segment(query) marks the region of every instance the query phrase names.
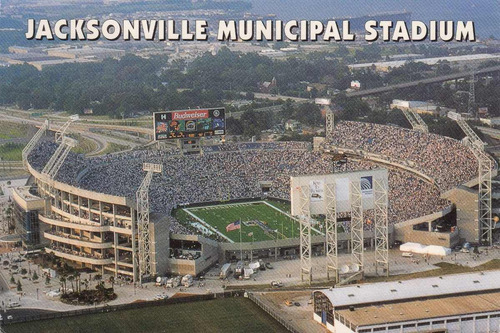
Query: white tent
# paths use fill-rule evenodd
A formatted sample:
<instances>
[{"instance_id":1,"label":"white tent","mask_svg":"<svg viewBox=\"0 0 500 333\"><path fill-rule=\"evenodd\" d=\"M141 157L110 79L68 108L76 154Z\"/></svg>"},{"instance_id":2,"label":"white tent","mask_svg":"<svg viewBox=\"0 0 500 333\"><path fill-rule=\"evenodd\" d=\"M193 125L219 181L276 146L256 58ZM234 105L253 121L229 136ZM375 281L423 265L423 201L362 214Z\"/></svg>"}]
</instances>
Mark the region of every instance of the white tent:
<instances>
[{"instance_id":1,"label":"white tent","mask_svg":"<svg viewBox=\"0 0 500 333\"><path fill-rule=\"evenodd\" d=\"M421 244L417 243L408 242L401 245L400 246L400 251L405 252L409 252L421 254L421 253L425 253L425 246Z\"/></svg>"},{"instance_id":2,"label":"white tent","mask_svg":"<svg viewBox=\"0 0 500 333\"><path fill-rule=\"evenodd\" d=\"M451 254L451 249L443 246L430 245L426 247L425 248L425 253L429 255L446 256Z\"/></svg>"},{"instance_id":3,"label":"white tent","mask_svg":"<svg viewBox=\"0 0 500 333\"><path fill-rule=\"evenodd\" d=\"M254 271L259 269L260 265L260 263L258 262L254 262L256 263L250 263L249 266L253 271L254 269Z\"/></svg>"},{"instance_id":4,"label":"white tent","mask_svg":"<svg viewBox=\"0 0 500 333\"><path fill-rule=\"evenodd\" d=\"M419 243L415 243L410 242L400 245L400 251L405 252L409 252L419 254L424 254L442 256L446 256L451 254L451 249L446 247L434 245L425 246Z\"/></svg>"}]
</instances>

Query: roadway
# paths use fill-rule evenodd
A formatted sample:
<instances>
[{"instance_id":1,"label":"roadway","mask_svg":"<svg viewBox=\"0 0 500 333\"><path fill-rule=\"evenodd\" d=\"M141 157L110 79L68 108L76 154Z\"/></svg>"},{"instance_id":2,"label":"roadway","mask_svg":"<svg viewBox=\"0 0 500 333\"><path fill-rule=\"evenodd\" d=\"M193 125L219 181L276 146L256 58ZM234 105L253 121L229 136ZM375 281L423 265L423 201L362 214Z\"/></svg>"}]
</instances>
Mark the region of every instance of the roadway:
<instances>
[{"instance_id":1,"label":"roadway","mask_svg":"<svg viewBox=\"0 0 500 333\"><path fill-rule=\"evenodd\" d=\"M282 105L276 105L274 106L266 107L254 109L253 112L271 112L275 113L281 111L282 109ZM245 111L234 111L236 112L231 112L228 114L228 117L232 117L239 120Z\"/></svg>"},{"instance_id":2,"label":"roadway","mask_svg":"<svg viewBox=\"0 0 500 333\"><path fill-rule=\"evenodd\" d=\"M478 126L477 129L479 130L486 135L487 135L493 138L493 139L500 140L500 130L492 128L480 126Z\"/></svg>"},{"instance_id":3,"label":"roadway","mask_svg":"<svg viewBox=\"0 0 500 333\"><path fill-rule=\"evenodd\" d=\"M72 124L67 130L72 133L77 133L90 140L91 140L97 144L97 149L88 155L96 155L102 153L107 147L109 142L121 145L128 146L132 148L143 145L140 139L134 141L129 138L125 139L98 134L90 131L91 128L99 127L111 130L113 129L118 131L116 127L120 128L123 127L127 128L127 126L99 125L89 125L79 126L76 124ZM23 124L28 124L39 127L43 124L43 120L28 119L5 114L6 113L0 113L0 120ZM52 122L51 124L55 125L58 127L64 124L63 122ZM130 132L134 132L133 128ZM141 129L148 130L143 128Z\"/></svg>"},{"instance_id":4,"label":"roadway","mask_svg":"<svg viewBox=\"0 0 500 333\"><path fill-rule=\"evenodd\" d=\"M277 100L287 100L289 99L296 102L309 102L314 101L314 100L306 98L295 97L291 96L279 95L274 94L258 93L254 93L254 97L257 99L267 99L276 101ZM247 94L245 93L240 93L245 95Z\"/></svg>"},{"instance_id":5,"label":"roadway","mask_svg":"<svg viewBox=\"0 0 500 333\"><path fill-rule=\"evenodd\" d=\"M135 126L113 125L112 122L120 122L122 123L126 120L103 120L101 119L91 120L84 118L82 120L71 125L72 128L77 128L88 131L92 128L97 128L109 130L129 132L150 135L152 138L153 132L151 126L147 127ZM3 115L18 118L16 119L21 119L29 123L29 121L37 121L30 116L31 113L23 110L9 108L5 108L0 110ZM40 125L46 118L50 119L51 123L59 125L59 126L65 123L70 118L57 115L49 115L38 121ZM153 120L147 120L151 124ZM61 119L56 121L52 118ZM145 119L138 121L142 123ZM100 124L99 122L102 122L106 124ZM136 122L136 120L132 120L130 121Z\"/></svg>"},{"instance_id":6,"label":"roadway","mask_svg":"<svg viewBox=\"0 0 500 333\"><path fill-rule=\"evenodd\" d=\"M500 66L493 66L495 67L490 67L479 70L461 72L457 73L430 78L409 82L393 85L363 90L352 92L346 94L347 97L359 97L369 95L378 94L394 90L399 89L407 88L423 84L428 84L442 82L471 76L473 74L482 74L500 71Z\"/></svg>"},{"instance_id":7,"label":"roadway","mask_svg":"<svg viewBox=\"0 0 500 333\"><path fill-rule=\"evenodd\" d=\"M429 84L443 82L471 76L473 73L477 75L500 71L500 66L494 66L492 67L485 68L478 70L470 71L466 71L419 80L381 87L370 89L355 91L346 93L346 97L360 97L388 92L394 90L407 88L425 84ZM255 93L255 98L262 99L276 100L280 99L285 100L290 99L296 102L313 102L313 99L302 98L280 95L260 93Z\"/></svg>"}]
</instances>

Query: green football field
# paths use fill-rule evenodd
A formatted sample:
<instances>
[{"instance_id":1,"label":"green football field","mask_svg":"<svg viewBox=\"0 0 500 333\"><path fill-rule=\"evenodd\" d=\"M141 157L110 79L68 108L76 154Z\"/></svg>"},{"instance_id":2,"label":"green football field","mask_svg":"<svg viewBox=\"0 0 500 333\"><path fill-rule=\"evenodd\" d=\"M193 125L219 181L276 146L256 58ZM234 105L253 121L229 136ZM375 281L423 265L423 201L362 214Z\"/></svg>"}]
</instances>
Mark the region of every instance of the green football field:
<instances>
[{"instance_id":1,"label":"green football field","mask_svg":"<svg viewBox=\"0 0 500 333\"><path fill-rule=\"evenodd\" d=\"M293 238L298 238L300 233L298 222L288 216L283 212L288 211L289 207L285 204L273 202L261 202L239 203L192 208L184 208L186 212L190 213L209 225L235 242L240 242L240 230L226 231L226 226L241 219L242 223L241 236L242 242L252 242L252 237L248 234L253 233L253 241L274 240L277 236L278 239Z\"/></svg>"}]
</instances>

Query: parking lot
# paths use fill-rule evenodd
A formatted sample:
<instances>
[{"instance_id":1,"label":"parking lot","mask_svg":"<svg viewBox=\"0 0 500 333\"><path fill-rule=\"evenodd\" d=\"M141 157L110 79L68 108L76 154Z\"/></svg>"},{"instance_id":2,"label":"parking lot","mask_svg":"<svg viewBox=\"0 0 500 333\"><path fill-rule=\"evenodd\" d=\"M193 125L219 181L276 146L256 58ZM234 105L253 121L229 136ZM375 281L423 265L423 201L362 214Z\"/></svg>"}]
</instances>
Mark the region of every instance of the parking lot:
<instances>
[{"instance_id":1,"label":"parking lot","mask_svg":"<svg viewBox=\"0 0 500 333\"><path fill-rule=\"evenodd\" d=\"M308 285L300 279L300 259L289 260L267 261L272 264L272 269L259 270L249 279L238 280L232 274L225 280L219 279L220 267L214 267L206 273L204 280L195 280L193 286L188 288L180 286L175 288L166 288L166 286L157 286L153 283L146 283L141 288L128 282L119 281L113 285L118 298L108 303L110 305L152 300L162 297L187 294L199 294L223 291L227 286L236 289L253 287L262 290L272 290L271 281L280 281L284 288L303 287ZM0 311L4 314L9 312L8 304L12 302L18 302L21 309L33 308L57 311L84 308L89 306L70 306L59 301L58 297L51 297L47 294L51 291L56 292L62 287L58 277L52 278L49 284L45 283L43 272L39 266L29 261L18 262L17 274L13 275L16 283L21 280L22 291L18 292L15 284L10 284L11 272L10 266L0 269L0 283L2 290L0 294ZM434 265L443 262L473 267L483 264L495 258L500 258L500 249L494 248L489 249L481 248L481 254L454 252L448 257L432 257L426 258L422 255L415 254L412 258L403 257L399 250L390 250L390 275L396 275L422 272L440 268ZM326 279L326 257L313 257L313 283L323 283L323 286L328 286ZM365 276L370 277L375 276L374 261L374 252L366 251L365 256ZM19 258L19 253L14 252L9 254L3 254L1 261ZM339 264L350 264L350 255L343 254L339 258ZM82 273L81 279L92 279L96 274ZM32 274L36 271L39 277L37 281L32 281ZM88 288L94 288L97 282L93 280ZM108 281L110 276L105 274L102 281ZM28 273L23 275L19 272L24 268ZM230 268L234 270L235 264ZM71 284L67 282L68 289ZM105 283L109 287L109 282Z\"/></svg>"}]
</instances>

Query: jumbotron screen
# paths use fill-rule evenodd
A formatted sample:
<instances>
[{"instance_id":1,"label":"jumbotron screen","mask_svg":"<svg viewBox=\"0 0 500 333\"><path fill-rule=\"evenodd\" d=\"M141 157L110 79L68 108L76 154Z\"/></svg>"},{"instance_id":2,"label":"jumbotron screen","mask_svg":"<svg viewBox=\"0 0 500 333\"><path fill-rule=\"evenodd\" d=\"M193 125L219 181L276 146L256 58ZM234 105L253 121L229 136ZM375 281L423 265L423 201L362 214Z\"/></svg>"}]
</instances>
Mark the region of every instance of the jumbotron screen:
<instances>
[{"instance_id":1,"label":"jumbotron screen","mask_svg":"<svg viewBox=\"0 0 500 333\"><path fill-rule=\"evenodd\" d=\"M153 117L154 121L155 136L155 140L163 140L185 138L195 138L213 136L225 135L226 129L225 112L225 108L213 108L211 109L205 109L187 110L163 112L156 112Z\"/></svg>"}]
</instances>

